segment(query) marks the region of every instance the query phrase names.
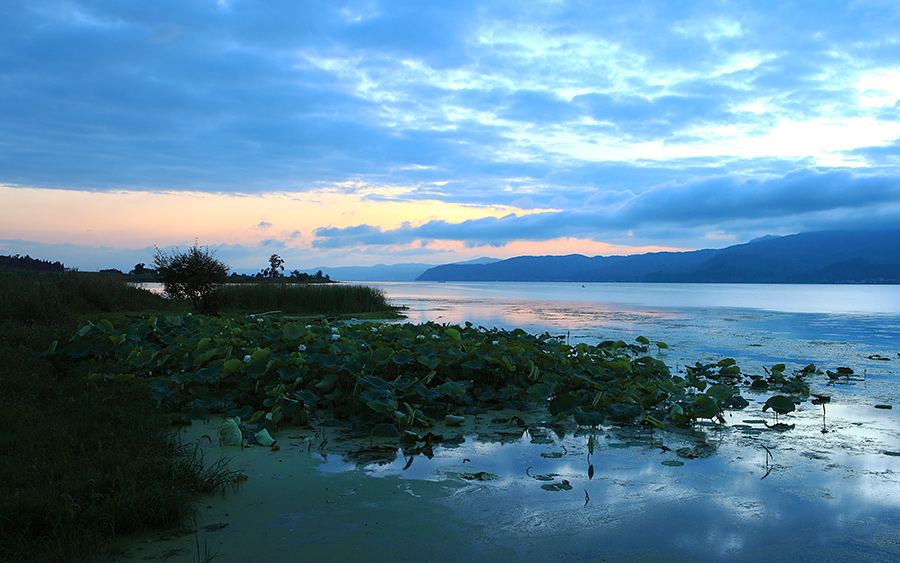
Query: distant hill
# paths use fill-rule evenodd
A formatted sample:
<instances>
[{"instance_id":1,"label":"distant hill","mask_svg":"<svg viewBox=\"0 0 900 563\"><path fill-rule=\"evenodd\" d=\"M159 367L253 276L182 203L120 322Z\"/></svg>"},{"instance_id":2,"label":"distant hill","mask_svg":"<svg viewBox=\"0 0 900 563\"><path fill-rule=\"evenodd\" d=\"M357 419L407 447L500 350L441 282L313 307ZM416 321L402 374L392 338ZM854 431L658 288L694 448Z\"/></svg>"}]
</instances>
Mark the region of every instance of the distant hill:
<instances>
[{"instance_id":1,"label":"distant hill","mask_svg":"<svg viewBox=\"0 0 900 563\"><path fill-rule=\"evenodd\" d=\"M413 281L427 270L435 266L433 264L411 263L402 263L391 265L380 264L371 266L322 267L314 268L310 271L320 270L324 273L329 275L331 279L343 281L386 281L390 282ZM482 264L499 261L497 259L482 257L462 263L465 264Z\"/></svg>"},{"instance_id":2,"label":"distant hill","mask_svg":"<svg viewBox=\"0 0 900 563\"><path fill-rule=\"evenodd\" d=\"M900 229L887 231L821 231L779 237L770 235L746 243L717 250L711 249L686 252L663 252L629 256L589 257L579 255L557 256L523 256L486 264L450 264L430 268L418 277L417 281L561 281L584 282L707 282L730 283L900 283Z\"/></svg>"}]
</instances>

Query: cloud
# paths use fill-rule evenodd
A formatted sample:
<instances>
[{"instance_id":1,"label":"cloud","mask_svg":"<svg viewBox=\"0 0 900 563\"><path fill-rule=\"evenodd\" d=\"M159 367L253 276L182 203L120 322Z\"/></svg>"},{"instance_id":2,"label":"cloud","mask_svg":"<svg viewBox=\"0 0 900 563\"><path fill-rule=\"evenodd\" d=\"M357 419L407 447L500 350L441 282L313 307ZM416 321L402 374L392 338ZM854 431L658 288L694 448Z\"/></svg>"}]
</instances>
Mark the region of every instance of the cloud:
<instances>
[{"instance_id":1,"label":"cloud","mask_svg":"<svg viewBox=\"0 0 900 563\"><path fill-rule=\"evenodd\" d=\"M801 225L807 230L825 230L835 228L866 228L862 216L869 216L872 226L887 226L900 221L900 174L861 174L843 170L801 169L781 176L763 179L753 178L715 177L680 184L670 183L659 185L638 195L614 194L591 200L592 205L580 209L470 220L457 223L434 220L415 226L408 224L396 229L383 230L370 225L315 230L314 246L321 248L408 244L418 240L447 240L462 241L468 246L501 246L517 240L539 241L561 237L592 238L619 238L627 231L654 233L658 237L673 239L672 233L692 230L703 233L703 238L733 238L735 225L749 232L783 231L796 232Z\"/></svg>"},{"instance_id":2,"label":"cloud","mask_svg":"<svg viewBox=\"0 0 900 563\"><path fill-rule=\"evenodd\" d=\"M331 250L399 245L422 240L452 240L474 245L557 236L618 237L627 230L663 235L682 230L685 243L702 244L706 232L754 232L770 222L812 226L835 222L854 223L858 213L872 212L888 221L898 196L893 186L900 134L897 61L900 56L900 7L889 1L821 4L739 0L729 3L645 1L598 4L584 0L546 2L466 1L447 4L379 0L300 3L287 0L182 2L173 0L137 3L35 0L7 3L0 27L0 185L80 191L171 191L231 194L355 191L370 201L437 201L478 206L508 205L558 211L452 223L428 216L404 217L410 224L399 228L371 225L333 230L326 224L304 225L304 233L317 229L316 248Z\"/></svg>"}]
</instances>

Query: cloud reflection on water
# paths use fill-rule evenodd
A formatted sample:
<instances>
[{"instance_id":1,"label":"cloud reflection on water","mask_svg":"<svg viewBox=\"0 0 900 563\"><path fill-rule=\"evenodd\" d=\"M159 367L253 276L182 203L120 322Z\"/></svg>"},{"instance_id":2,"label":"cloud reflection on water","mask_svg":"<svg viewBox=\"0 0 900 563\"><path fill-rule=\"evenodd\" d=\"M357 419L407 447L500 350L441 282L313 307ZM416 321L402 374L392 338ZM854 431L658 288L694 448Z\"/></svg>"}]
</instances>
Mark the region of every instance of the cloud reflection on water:
<instances>
[{"instance_id":1,"label":"cloud reflection on water","mask_svg":"<svg viewBox=\"0 0 900 563\"><path fill-rule=\"evenodd\" d=\"M512 547L527 560L531 549L540 554L549 546L572 557L615 557L640 551L648 557L785 561L864 556L891 561L900 557L900 458L884 453L900 451L900 412L873 409L875 403L900 404L895 363L869 359L872 354L894 355L900 348L900 310L890 298L883 312L841 312L841 308L872 309L871 295L892 296L900 290L849 287L844 293L858 296L824 311L837 288L825 288L809 298L804 285L774 288L771 309L719 304L733 288L671 287L676 303L665 307L561 299L581 289L566 283L553 288L552 298L525 293L524 284L444 288L442 284L387 284L389 297L408 307L409 321L521 328L532 333L566 334L571 341L632 340L639 334L669 343L667 352L649 351L675 369L693 363L735 357L745 373L763 373L763 367L787 361L789 371L813 362L823 368L850 365L861 377L835 385L824 375L809 378L812 391L833 396L825 408L826 433L822 433L822 409L805 401L782 421L796 426L783 433L764 428L774 420L760 409L768 394L743 393L752 403L744 410L727 414L728 427L656 433L652 444L648 432L598 428L599 445L590 460L596 472L588 479L587 433L550 434L552 444L533 444L527 435L509 442L469 439L457 449L438 448L434 459L416 458L407 470L402 456L390 464L365 468L369 476L396 475L429 480L458 479L461 472L485 471L499 475L501 480L469 484L442 502L462 516L484 527L491 543ZM714 447L710 457L682 459L676 449L708 443ZM534 475L555 474L554 481L568 480L572 490L546 492ZM632 290L649 292L628 299L647 302L666 297L660 287L642 286ZM558 459L546 459L539 454L564 448L567 454ZM683 467L663 466L665 460L683 460ZM794 298L794 312L782 304ZM773 453L767 464L766 447Z\"/></svg>"}]
</instances>

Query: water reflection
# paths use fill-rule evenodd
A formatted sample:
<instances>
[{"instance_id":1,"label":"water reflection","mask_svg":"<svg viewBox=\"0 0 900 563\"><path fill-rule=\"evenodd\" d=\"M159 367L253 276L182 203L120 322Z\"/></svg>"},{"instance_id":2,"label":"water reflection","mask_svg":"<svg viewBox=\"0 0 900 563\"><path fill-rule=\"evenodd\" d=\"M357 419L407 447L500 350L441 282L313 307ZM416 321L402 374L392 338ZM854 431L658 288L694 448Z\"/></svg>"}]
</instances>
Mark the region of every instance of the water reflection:
<instances>
[{"instance_id":1,"label":"water reflection","mask_svg":"<svg viewBox=\"0 0 900 563\"><path fill-rule=\"evenodd\" d=\"M644 337L670 345L660 356L674 371L694 363L734 357L745 373L763 374L764 368L785 361L790 371L812 363L824 368L851 366L859 377L836 382L823 375L808 379L812 391L833 398L823 409L806 401L782 420L794 426L783 433L768 428L775 420L760 410L769 393L744 393L751 403L745 410L728 413L726 427L703 426L697 431L649 432L611 428L597 429L597 448L589 456L586 429L545 433L548 443L535 442L531 430L506 441L492 438L489 432L470 434L458 448L436 448L433 459L400 457L390 463L353 469L373 476L400 475L415 480L460 480L463 473L488 472L499 480L471 483L443 502L457 514L484 526L492 544L513 548L523 561L531 551L581 559L634 557L637 549L647 560L698 559L789 561L821 558L894 561L900 556L900 412L873 408L878 403L900 406L896 369L900 347L900 304L897 287L789 286L785 287L653 286L642 284L595 284L579 294L572 284L398 284L385 286L391 299L408 307L409 320L523 329L533 333L565 334L572 342ZM547 482L566 483L569 488L542 489Z\"/></svg>"},{"instance_id":2,"label":"water reflection","mask_svg":"<svg viewBox=\"0 0 900 563\"><path fill-rule=\"evenodd\" d=\"M788 560L802 553L804 561L814 553L851 554L861 547L898 555L897 545L884 547L883 538L900 539L895 528L900 513L900 458L883 455L887 448L896 447L898 436L894 418L851 407L838 407L830 414L834 430L826 435L816 432L816 413L811 409L795 418L796 430L785 433L767 431L758 418L750 425L764 432L746 435L736 419L731 426L661 433L611 427L560 432L540 427L523 431L519 438L507 441L489 440L489 431L469 436L456 448L436 448L434 458L417 457L410 465L403 455L388 464L369 464L357 469L374 478L397 474L412 480L461 481L462 475L484 472L498 476L498 480L473 481L443 503L468 520L485 526L492 541L519 549L529 547L545 554L550 543L558 553L561 540L578 556L633 552L635 544L645 546L650 552L711 560L715 555L744 560ZM347 462L330 459L322 471L348 471ZM675 454L684 448L707 453L693 459ZM547 491L545 484L566 482L571 488ZM592 431L597 440L593 456L589 454L588 439ZM666 460L681 460L683 466L662 465ZM773 460L767 461L764 445L772 452ZM775 545L788 551L772 551ZM588 475L590 464L597 470Z\"/></svg>"}]
</instances>

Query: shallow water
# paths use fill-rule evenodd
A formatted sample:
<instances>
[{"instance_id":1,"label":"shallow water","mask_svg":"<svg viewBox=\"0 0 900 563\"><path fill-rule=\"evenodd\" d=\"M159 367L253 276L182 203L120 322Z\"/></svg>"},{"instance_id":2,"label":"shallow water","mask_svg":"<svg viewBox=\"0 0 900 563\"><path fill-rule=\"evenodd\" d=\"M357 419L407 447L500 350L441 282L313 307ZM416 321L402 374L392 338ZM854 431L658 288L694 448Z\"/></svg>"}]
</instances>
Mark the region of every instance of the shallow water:
<instances>
[{"instance_id":1,"label":"shallow water","mask_svg":"<svg viewBox=\"0 0 900 563\"><path fill-rule=\"evenodd\" d=\"M250 477L242 491L202 502L199 533L225 561L339 561L365 556L368 560L503 561L897 561L900 557L900 395L897 372L900 347L900 288L893 286L705 286L657 284L433 284L373 284L383 288L393 303L406 306L410 320L482 325L567 335L571 341L632 340L639 335L669 344L658 356L676 371L685 365L734 357L745 373L763 374L763 368L784 361L789 371L813 363L826 370L849 365L858 375L835 384L825 375L809 377L810 390L833 398L824 408L806 401L779 420L791 428L772 430L773 415L760 410L769 394L742 393L752 404L743 410L727 412L725 425L704 424L693 430L650 431L612 427L578 428L574 424L550 425L532 412L520 424L504 412L468 416L463 429L437 428L433 432L463 438L459 445L435 447L433 458L397 454L364 463L350 452L373 446L371 439L346 442L342 448L318 451L315 444L340 442L342 428L321 428L314 433L282 429L277 434L282 450L212 448L213 455L227 452ZM135 560L177 549L191 550L191 537L133 545L124 560ZM189 440L216 429L197 422L185 437ZM203 524L228 524L217 531L204 531ZM592 432L597 441L592 456L587 443Z\"/></svg>"},{"instance_id":2,"label":"shallow water","mask_svg":"<svg viewBox=\"0 0 900 563\"><path fill-rule=\"evenodd\" d=\"M410 320L461 323L568 335L571 342L621 339L631 342L640 335L669 345L657 355L675 371L691 364L735 357L744 373L764 375L764 368L784 362L790 371L812 363L823 369L851 366L859 376L835 385L826 375L809 378L811 391L833 397L824 409L807 401L781 420L795 427L783 433L767 429L773 417L760 411L769 394L744 393L752 405L728 415L728 428L705 428L703 440L676 432L657 433L659 442L612 438L633 445L625 449L600 448L593 457L594 479L587 479L586 437L555 437L552 448L567 447L567 455L547 461L527 439L491 449L473 438L456 452L446 453L449 467L465 458L503 477L495 492L474 494L496 508L483 522L505 522L505 531L518 542L549 548L558 533L573 550L565 556L587 557L598 533L593 517L603 522L604 546L623 557L640 544L654 554L711 560L718 557L737 560L810 559L814 553L828 553L829 559L892 560L900 553L900 456L900 421L897 410L875 409L876 404L900 405L897 368L900 356L900 286L813 286L694 284L418 284L378 284L395 304L406 306ZM556 473L570 482L572 491L547 492L523 473L528 464L538 473ZM715 447L711 456L684 460L673 453L697 441ZM418 479L443 470L421 463ZM377 474L399 472L398 463L369 471ZM600 431L608 442L618 431L610 428ZM662 466L665 460L684 461L684 466ZM520 516L505 519L495 512L509 511ZM466 498L462 505L470 510L478 501Z\"/></svg>"}]
</instances>

